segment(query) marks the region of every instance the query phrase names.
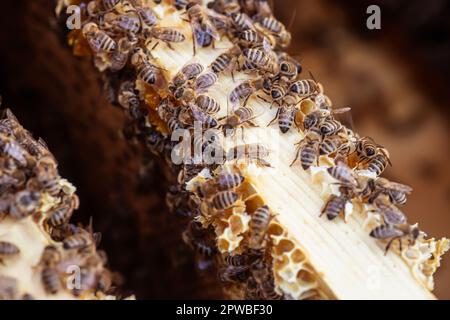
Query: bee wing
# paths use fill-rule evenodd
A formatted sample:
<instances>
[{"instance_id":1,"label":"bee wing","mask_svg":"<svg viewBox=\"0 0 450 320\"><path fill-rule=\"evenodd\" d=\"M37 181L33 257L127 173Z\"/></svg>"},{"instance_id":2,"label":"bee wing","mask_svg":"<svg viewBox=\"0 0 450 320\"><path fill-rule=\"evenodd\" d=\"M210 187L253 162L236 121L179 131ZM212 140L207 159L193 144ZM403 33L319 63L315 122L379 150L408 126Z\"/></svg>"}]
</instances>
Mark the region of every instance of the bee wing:
<instances>
[{"instance_id":1,"label":"bee wing","mask_svg":"<svg viewBox=\"0 0 450 320\"><path fill-rule=\"evenodd\" d=\"M345 107L347 108L340 108L332 110L332 112L335 116L336 120L338 120L343 125L349 129L353 131L355 126L354 125L353 116L352 118L351 108Z\"/></svg>"},{"instance_id":2,"label":"bee wing","mask_svg":"<svg viewBox=\"0 0 450 320\"><path fill-rule=\"evenodd\" d=\"M401 192L410 194L413 190L413 188L407 185L406 185L399 183L393 182L389 182L386 187L386 188Z\"/></svg>"},{"instance_id":3,"label":"bee wing","mask_svg":"<svg viewBox=\"0 0 450 320\"><path fill-rule=\"evenodd\" d=\"M394 206L389 206L386 210L382 211L385 223L391 224L394 225L398 225L406 223L406 218L404 214L397 208Z\"/></svg>"}]
</instances>

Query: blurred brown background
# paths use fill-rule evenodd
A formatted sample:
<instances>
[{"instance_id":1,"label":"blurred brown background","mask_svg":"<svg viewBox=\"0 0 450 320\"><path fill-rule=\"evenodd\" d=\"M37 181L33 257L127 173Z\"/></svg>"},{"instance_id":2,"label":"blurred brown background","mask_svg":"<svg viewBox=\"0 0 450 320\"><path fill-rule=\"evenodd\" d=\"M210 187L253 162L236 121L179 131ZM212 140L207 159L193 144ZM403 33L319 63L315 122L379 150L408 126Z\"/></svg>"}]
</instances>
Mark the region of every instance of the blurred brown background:
<instances>
[{"instance_id":1,"label":"blurred brown background","mask_svg":"<svg viewBox=\"0 0 450 320\"><path fill-rule=\"evenodd\" d=\"M61 28L52 17L54 5L53 0L4 0L0 13L0 90L5 106L12 108L24 125L38 136L43 136L59 160L62 174L76 185L82 202L76 220L86 223L93 214L95 228L103 233L102 247L108 251L111 267L125 275L124 289L135 292L139 298L216 298L222 296L212 272L202 273L196 270L191 253L178 236L183 223L169 215L162 200L167 184L156 161L145 161L147 171L142 169L136 153L142 152L137 148L128 148L119 129L126 123L121 111L108 105L102 95L101 81L89 62L74 58L60 33ZM296 14L290 29L293 34L291 53L303 62L305 72L312 71L336 106L351 106L356 130L362 135L370 135L390 150L394 166L385 173L389 178L412 186L415 190L405 208L410 221L420 221L421 227L434 237L450 236L450 178L448 162L450 155L449 133L450 95L450 2L443 0L380 1L284 0L275 2L275 11L280 20L289 25L295 8ZM450 300L450 255L447 254L436 277L436 296ZM367 30L366 25L366 7L375 3L381 7L381 30Z\"/></svg>"}]
</instances>

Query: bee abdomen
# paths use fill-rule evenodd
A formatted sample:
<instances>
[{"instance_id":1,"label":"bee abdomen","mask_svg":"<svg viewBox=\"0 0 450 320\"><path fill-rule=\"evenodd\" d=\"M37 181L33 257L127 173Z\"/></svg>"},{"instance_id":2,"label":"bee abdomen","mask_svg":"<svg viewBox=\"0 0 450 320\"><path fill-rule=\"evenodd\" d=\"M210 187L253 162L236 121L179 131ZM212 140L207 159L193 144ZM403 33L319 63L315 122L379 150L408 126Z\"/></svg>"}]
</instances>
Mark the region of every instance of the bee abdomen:
<instances>
[{"instance_id":1,"label":"bee abdomen","mask_svg":"<svg viewBox=\"0 0 450 320\"><path fill-rule=\"evenodd\" d=\"M238 199L238 194L232 191L221 191L223 192L218 192L212 199L212 204L215 209L220 210L225 210L232 207Z\"/></svg>"},{"instance_id":2,"label":"bee abdomen","mask_svg":"<svg viewBox=\"0 0 450 320\"><path fill-rule=\"evenodd\" d=\"M60 290L61 284L61 280L58 272L57 269L48 267L43 269L41 273L41 277L42 283L46 292L50 294L55 294Z\"/></svg>"}]
</instances>

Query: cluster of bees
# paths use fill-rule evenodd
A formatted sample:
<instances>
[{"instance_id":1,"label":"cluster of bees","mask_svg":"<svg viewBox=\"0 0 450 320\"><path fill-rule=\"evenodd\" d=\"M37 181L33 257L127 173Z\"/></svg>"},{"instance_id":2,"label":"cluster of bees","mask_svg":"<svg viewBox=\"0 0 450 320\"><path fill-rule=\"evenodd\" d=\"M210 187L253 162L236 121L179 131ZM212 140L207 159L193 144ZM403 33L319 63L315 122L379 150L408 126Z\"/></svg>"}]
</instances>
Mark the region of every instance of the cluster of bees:
<instances>
[{"instance_id":1,"label":"cluster of bees","mask_svg":"<svg viewBox=\"0 0 450 320\"><path fill-rule=\"evenodd\" d=\"M147 120L150 111L145 102L145 93L139 83L151 88L161 98L156 107L157 115L165 124L169 133L181 128L192 129L195 122L201 122L203 130L212 129L223 130L225 135L233 134L237 127L255 126L254 120L259 116L246 104L252 96L270 104L270 108L277 108L276 116L269 124L277 122L280 132L285 134L295 127L301 131L303 136L296 146L296 155L291 167L298 160L304 170L318 165L321 155L334 159L335 165L328 169L329 174L337 180L340 186L340 195L332 195L322 211L331 221L343 212L347 203L356 197L373 206L383 219L383 223L369 232L372 237L389 240L386 251L394 240L409 237L414 241L419 235L419 229L408 224L405 215L396 207L406 202L406 194L412 192L411 188L379 177L390 163L388 151L369 137L361 137L338 121L337 114L348 112L349 108L333 109L331 101L324 93L322 86L312 76L302 79L302 65L282 50L289 46L291 36L285 26L275 18L267 0L213 0L204 8L199 1L175 0L165 2L181 12L181 17L190 23L194 57L200 48L214 46L214 42L226 36L234 46L219 55L205 68L201 63L191 62L184 65L172 79L167 79L165 70L154 59L151 51L162 42L170 49L177 43L187 40L187 36L175 28L160 26L160 19L155 10L141 0L93 0L84 6L83 34L103 69L109 69L109 79L120 79L114 88L118 103L127 110L136 125L133 132L154 152L167 154L173 146L165 133L152 127ZM255 292L267 298L275 297L269 264L261 252L250 246L249 252L227 258L220 277L225 281L245 283L250 296ZM196 195L201 199L206 198L212 211L228 211L240 198L236 191L243 179L237 172L231 172L218 176L197 190ZM180 216L192 219L202 212L182 185L206 167L213 170L223 163L209 165L184 164L179 168L183 178L168 194L168 203ZM241 82L229 92L227 106L233 111L222 118L216 117L223 106L207 93L223 73L233 76L238 72L252 75L252 79ZM215 240L205 237L209 233L193 221L186 232L188 243L204 256L216 255ZM270 166L267 160L269 150L260 144L245 144L226 151L228 161L244 157L264 166ZM268 207L261 207L252 216L252 227L265 230L270 215ZM206 140L194 141L204 151L210 146L221 147L220 134ZM302 103L313 102L314 109L299 118ZM365 178L354 170L370 171L377 178ZM261 241L260 235L265 233L253 230L254 241ZM153 1L156 5L162 1Z\"/></svg>"},{"instance_id":2,"label":"cluster of bees","mask_svg":"<svg viewBox=\"0 0 450 320\"><path fill-rule=\"evenodd\" d=\"M56 160L50 152L42 139L36 141L29 132L22 127L10 110L6 109L0 120L0 224L6 219L17 221L31 219L42 227L57 244L46 247L38 264L33 271L39 273L43 288L49 294L56 294L64 288L67 269L70 265L78 266L81 272L80 287L72 290L73 295L80 296L87 292L91 293L99 290L105 292L111 288L111 273L103 267L107 256L102 252L96 250L96 242L99 238L99 234L94 234L91 229L87 230L69 223L72 213L78 206L78 198L70 187L63 182L58 173ZM17 244L6 241L0 240L0 263L6 264L10 261L20 257L22 249ZM16 279L4 276L0 276L0 298L19 299ZM22 298L31 298L30 294L25 294Z\"/></svg>"},{"instance_id":3,"label":"cluster of bees","mask_svg":"<svg viewBox=\"0 0 450 320\"><path fill-rule=\"evenodd\" d=\"M195 189L190 197L192 208L197 211L194 217L203 216L207 222L202 224L198 219L192 219L183 235L183 240L199 254L202 261L215 259L216 263L219 267L219 280L226 284L239 286L247 299L282 299L281 295L276 292L272 264L272 259L267 230L274 215L266 204L261 204L251 212L251 217L245 239L239 245L239 253L228 253L224 255L220 255L216 246L216 239L210 235L216 234L215 229L217 220L223 219L233 213L236 208L246 211L248 210L243 201L246 179L237 167L228 167L218 169L210 179L195 184Z\"/></svg>"}]
</instances>

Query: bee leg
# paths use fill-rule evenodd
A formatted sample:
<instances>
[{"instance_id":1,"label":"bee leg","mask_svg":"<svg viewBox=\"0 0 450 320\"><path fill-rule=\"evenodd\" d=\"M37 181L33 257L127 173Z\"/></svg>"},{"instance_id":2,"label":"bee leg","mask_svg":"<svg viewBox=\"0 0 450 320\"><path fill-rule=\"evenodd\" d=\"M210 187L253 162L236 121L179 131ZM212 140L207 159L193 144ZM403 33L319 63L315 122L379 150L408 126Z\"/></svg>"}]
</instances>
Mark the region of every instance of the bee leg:
<instances>
[{"instance_id":1,"label":"bee leg","mask_svg":"<svg viewBox=\"0 0 450 320\"><path fill-rule=\"evenodd\" d=\"M245 107L250 97L250 95L247 97L246 98L244 101L243 107Z\"/></svg>"},{"instance_id":2,"label":"bee leg","mask_svg":"<svg viewBox=\"0 0 450 320\"><path fill-rule=\"evenodd\" d=\"M388 251L389 251L390 247L395 240L399 238L397 237L395 237L391 239L386 246L384 255L387 255Z\"/></svg>"},{"instance_id":3,"label":"bee leg","mask_svg":"<svg viewBox=\"0 0 450 320\"><path fill-rule=\"evenodd\" d=\"M300 154L300 149L301 151L300 145L297 149L296 155L293 161L291 162L290 166L291 168L296 161L297 161Z\"/></svg>"},{"instance_id":4,"label":"bee leg","mask_svg":"<svg viewBox=\"0 0 450 320\"><path fill-rule=\"evenodd\" d=\"M174 49L170 43L171 42L166 42L166 46L167 45L169 49L174 50Z\"/></svg>"},{"instance_id":5,"label":"bee leg","mask_svg":"<svg viewBox=\"0 0 450 320\"><path fill-rule=\"evenodd\" d=\"M250 120L248 120L247 123L249 126L254 127L259 127L257 124Z\"/></svg>"},{"instance_id":6,"label":"bee leg","mask_svg":"<svg viewBox=\"0 0 450 320\"><path fill-rule=\"evenodd\" d=\"M271 125L273 122L277 120L279 115L280 109L280 107L277 111L276 115L275 116L267 125L267 127Z\"/></svg>"}]
</instances>

